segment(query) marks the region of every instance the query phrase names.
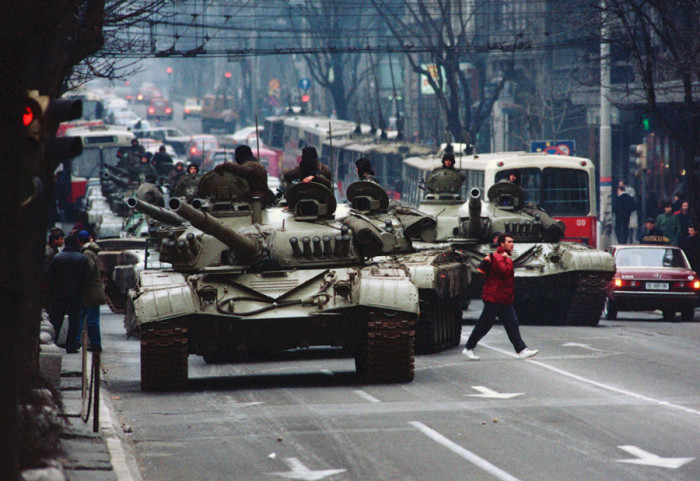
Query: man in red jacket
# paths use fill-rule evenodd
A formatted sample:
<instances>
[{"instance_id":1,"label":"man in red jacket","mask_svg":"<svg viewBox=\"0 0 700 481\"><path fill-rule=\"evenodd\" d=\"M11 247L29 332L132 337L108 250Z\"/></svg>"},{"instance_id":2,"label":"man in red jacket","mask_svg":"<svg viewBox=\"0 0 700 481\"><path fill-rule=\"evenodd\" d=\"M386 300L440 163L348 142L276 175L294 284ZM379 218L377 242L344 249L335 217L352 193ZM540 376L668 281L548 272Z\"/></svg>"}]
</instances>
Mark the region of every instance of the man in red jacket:
<instances>
[{"instance_id":1,"label":"man in red jacket","mask_svg":"<svg viewBox=\"0 0 700 481\"><path fill-rule=\"evenodd\" d=\"M479 357L473 351L480 339L486 335L493 325L497 316L503 324L509 339L513 345L519 359L525 359L535 356L539 351L535 349L528 349L520 335L517 316L513 307L514 297L514 267L511 255L514 245L513 235L507 232L499 234L497 251L484 258L477 269L486 276L482 293L484 307L481 315L470 335L462 354L471 360L479 360Z\"/></svg>"}]
</instances>

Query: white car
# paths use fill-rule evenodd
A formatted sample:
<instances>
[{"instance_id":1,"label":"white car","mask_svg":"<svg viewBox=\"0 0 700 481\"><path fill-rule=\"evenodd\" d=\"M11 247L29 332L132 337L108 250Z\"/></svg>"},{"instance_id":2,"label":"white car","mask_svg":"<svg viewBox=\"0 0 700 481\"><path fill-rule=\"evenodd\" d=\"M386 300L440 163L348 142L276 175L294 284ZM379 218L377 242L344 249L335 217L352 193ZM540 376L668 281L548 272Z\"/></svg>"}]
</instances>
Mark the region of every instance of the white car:
<instances>
[{"instance_id":1,"label":"white car","mask_svg":"<svg viewBox=\"0 0 700 481\"><path fill-rule=\"evenodd\" d=\"M130 127L132 127L141 119L135 112L128 108L117 110L110 113L108 119L109 122L115 125L120 125Z\"/></svg>"},{"instance_id":2,"label":"white car","mask_svg":"<svg viewBox=\"0 0 700 481\"><path fill-rule=\"evenodd\" d=\"M238 130L229 137L237 144L249 144L257 137L256 132L255 126L249 126ZM261 133L264 131L264 127L259 127L258 131Z\"/></svg>"}]
</instances>

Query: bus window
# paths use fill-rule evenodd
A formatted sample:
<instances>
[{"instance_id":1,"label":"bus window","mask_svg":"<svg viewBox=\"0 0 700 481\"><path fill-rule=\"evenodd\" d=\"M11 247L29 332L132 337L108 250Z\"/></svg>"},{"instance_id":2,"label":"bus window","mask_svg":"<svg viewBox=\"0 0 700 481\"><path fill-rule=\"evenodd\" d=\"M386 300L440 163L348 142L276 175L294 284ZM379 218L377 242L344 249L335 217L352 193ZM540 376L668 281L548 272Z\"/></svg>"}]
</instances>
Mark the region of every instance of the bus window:
<instances>
[{"instance_id":1,"label":"bus window","mask_svg":"<svg viewBox=\"0 0 700 481\"><path fill-rule=\"evenodd\" d=\"M119 159L117 156L117 153L122 147L111 146L113 147L102 147L102 160L104 164L115 165L118 163Z\"/></svg>"},{"instance_id":2,"label":"bus window","mask_svg":"<svg viewBox=\"0 0 700 481\"><path fill-rule=\"evenodd\" d=\"M94 178L98 178L100 174L101 164L100 160L101 158L101 153L99 148L84 148L82 154L71 161L71 172L74 177Z\"/></svg>"},{"instance_id":3,"label":"bus window","mask_svg":"<svg viewBox=\"0 0 700 481\"><path fill-rule=\"evenodd\" d=\"M542 195L541 206L551 215L555 216L568 215L579 215L583 216L588 214L590 209L589 203L588 180L588 176L587 172L580 170L560 168L545 168L542 174Z\"/></svg>"}]
</instances>

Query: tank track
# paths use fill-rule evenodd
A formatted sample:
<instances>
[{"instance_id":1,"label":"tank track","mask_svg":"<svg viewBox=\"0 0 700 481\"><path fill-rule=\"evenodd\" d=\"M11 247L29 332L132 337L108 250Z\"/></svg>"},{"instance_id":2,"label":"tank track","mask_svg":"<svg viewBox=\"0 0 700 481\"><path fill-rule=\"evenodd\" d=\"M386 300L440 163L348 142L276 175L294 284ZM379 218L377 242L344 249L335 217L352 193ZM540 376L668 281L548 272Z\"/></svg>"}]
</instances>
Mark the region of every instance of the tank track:
<instances>
[{"instance_id":1,"label":"tank track","mask_svg":"<svg viewBox=\"0 0 700 481\"><path fill-rule=\"evenodd\" d=\"M141 388L145 391L165 391L182 390L187 386L188 374L188 329L182 325L171 323L154 323L153 326L143 325L140 330L141 354Z\"/></svg>"},{"instance_id":2,"label":"tank track","mask_svg":"<svg viewBox=\"0 0 700 481\"><path fill-rule=\"evenodd\" d=\"M603 311L607 295L606 288L613 274L611 273L582 273L577 280L572 300L566 316L566 322L571 325L592 326L597 326Z\"/></svg>"},{"instance_id":3,"label":"tank track","mask_svg":"<svg viewBox=\"0 0 700 481\"><path fill-rule=\"evenodd\" d=\"M421 292L420 297L420 315L416 330L416 354L429 354L443 351L459 345L462 325L462 300L456 297L448 298L439 298L435 292L431 291Z\"/></svg>"},{"instance_id":4,"label":"tank track","mask_svg":"<svg viewBox=\"0 0 700 481\"><path fill-rule=\"evenodd\" d=\"M414 377L414 359L415 319L407 316L406 314L381 311L369 311L368 317L366 338L361 341L355 360L358 375L364 382L379 382L383 383L396 382L411 382Z\"/></svg>"}]
</instances>

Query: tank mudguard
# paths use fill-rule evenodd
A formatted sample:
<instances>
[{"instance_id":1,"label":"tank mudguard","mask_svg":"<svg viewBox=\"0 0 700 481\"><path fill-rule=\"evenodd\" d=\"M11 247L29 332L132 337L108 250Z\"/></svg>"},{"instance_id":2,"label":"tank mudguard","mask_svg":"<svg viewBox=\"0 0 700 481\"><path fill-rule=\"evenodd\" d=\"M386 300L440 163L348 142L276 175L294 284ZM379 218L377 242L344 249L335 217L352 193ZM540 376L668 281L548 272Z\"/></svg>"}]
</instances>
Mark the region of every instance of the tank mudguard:
<instances>
[{"instance_id":1,"label":"tank mudguard","mask_svg":"<svg viewBox=\"0 0 700 481\"><path fill-rule=\"evenodd\" d=\"M607 272L615 273L616 269L614 259L610 253L604 251L592 249L580 250L567 249L562 254L562 264L568 270L584 271Z\"/></svg>"},{"instance_id":2,"label":"tank mudguard","mask_svg":"<svg viewBox=\"0 0 700 481\"><path fill-rule=\"evenodd\" d=\"M418 289L402 269L393 269L368 267L360 270L360 279L356 285L353 297L358 300L358 304L362 306L383 308L394 311L400 311L415 314L419 314L419 298Z\"/></svg>"},{"instance_id":3,"label":"tank mudguard","mask_svg":"<svg viewBox=\"0 0 700 481\"><path fill-rule=\"evenodd\" d=\"M145 271L141 273L139 288L130 290L130 299L134 321L137 326L147 322L161 321L196 312L197 308L197 303L185 276L179 273L164 271Z\"/></svg>"}]
</instances>

